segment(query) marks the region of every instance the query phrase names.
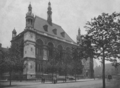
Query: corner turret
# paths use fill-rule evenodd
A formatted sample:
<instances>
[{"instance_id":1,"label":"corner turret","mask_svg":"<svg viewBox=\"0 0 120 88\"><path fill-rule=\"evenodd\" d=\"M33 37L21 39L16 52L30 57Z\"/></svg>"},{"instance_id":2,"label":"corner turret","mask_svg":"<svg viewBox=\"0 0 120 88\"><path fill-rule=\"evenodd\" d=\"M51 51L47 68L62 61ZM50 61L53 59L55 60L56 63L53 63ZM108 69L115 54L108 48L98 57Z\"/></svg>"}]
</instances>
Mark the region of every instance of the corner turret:
<instances>
[{"instance_id":1,"label":"corner turret","mask_svg":"<svg viewBox=\"0 0 120 88\"><path fill-rule=\"evenodd\" d=\"M28 11L26 15L26 29L30 29L34 27L34 14L32 12L32 8L31 4L29 4L28 9Z\"/></svg>"},{"instance_id":2,"label":"corner turret","mask_svg":"<svg viewBox=\"0 0 120 88\"><path fill-rule=\"evenodd\" d=\"M78 45L81 44L82 40L81 42L81 31L79 27L78 32L77 39L77 43Z\"/></svg>"},{"instance_id":3,"label":"corner turret","mask_svg":"<svg viewBox=\"0 0 120 88\"><path fill-rule=\"evenodd\" d=\"M12 39L16 37L17 33L15 29L15 27L12 32Z\"/></svg>"}]
</instances>

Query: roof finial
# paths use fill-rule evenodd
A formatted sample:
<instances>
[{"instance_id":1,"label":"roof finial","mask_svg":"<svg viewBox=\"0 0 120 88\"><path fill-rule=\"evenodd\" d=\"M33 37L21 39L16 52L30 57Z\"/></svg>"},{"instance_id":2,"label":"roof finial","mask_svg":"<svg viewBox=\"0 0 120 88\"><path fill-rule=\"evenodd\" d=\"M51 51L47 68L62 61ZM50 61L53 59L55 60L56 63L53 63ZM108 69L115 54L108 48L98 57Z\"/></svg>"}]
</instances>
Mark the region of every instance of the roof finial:
<instances>
[{"instance_id":1,"label":"roof finial","mask_svg":"<svg viewBox=\"0 0 120 88\"><path fill-rule=\"evenodd\" d=\"M14 33L12 34L16 34L17 33L15 29L15 26L12 32Z\"/></svg>"},{"instance_id":2,"label":"roof finial","mask_svg":"<svg viewBox=\"0 0 120 88\"><path fill-rule=\"evenodd\" d=\"M32 11L31 1L28 7L28 9L31 13Z\"/></svg>"},{"instance_id":3,"label":"roof finial","mask_svg":"<svg viewBox=\"0 0 120 88\"><path fill-rule=\"evenodd\" d=\"M50 0L49 0L48 5L52 5L51 4Z\"/></svg>"},{"instance_id":4,"label":"roof finial","mask_svg":"<svg viewBox=\"0 0 120 88\"><path fill-rule=\"evenodd\" d=\"M78 35L81 35L81 31L79 27L78 31Z\"/></svg>"},{"instance_id":5,"label":"roof finial","mask_svg":"<svg viewBox=\"0 0 120 88\"><path fill-rule=\"evenodd\" d=\"M80 44L81 42L81 32L80 28L78 28L78 32L77 39L77 43Z\"/></svg>"}]
</instances>

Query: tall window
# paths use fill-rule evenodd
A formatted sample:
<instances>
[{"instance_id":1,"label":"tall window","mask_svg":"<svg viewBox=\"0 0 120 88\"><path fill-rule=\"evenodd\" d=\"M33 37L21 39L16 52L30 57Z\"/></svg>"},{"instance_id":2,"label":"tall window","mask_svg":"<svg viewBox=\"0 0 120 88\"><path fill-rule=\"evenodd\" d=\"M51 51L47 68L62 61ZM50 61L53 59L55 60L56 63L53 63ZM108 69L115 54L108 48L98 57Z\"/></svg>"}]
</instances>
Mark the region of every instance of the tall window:
<instances>
[{"instance_id":1,"label":"tall window","mask_svg":"<svg viewBox=\"0 0 120 88\"><path fill-rule=\"evenodd\" d=\"M41 67L40 64L42 63L40 63L42 59L43 57L43 41L40 39L39 38L36 42L36 56L37 60L36 65L37 63L36 67L36 71L39 72L40 72ZM40 62L39 61L40 59Z\"/></svg>"},{"instance_id":2,"label":"tall window","mask_svg":"<svg viewBox=\"0 0 120 88\"><path fill-rule=\"evenodd\" d=\"M36 57L39 59L41 59L43 55L43 44L42 40L38 39L36 42Z\"/></svg>"},{"instance_id":3,"label":"tall window","mask_svg":"<svg viewBox=\"0 0 120 88\"><path fill-rule=\"evenodd\" d=\"M63 50L62 46L60 45L58 45L59 57L62 58Z\"/></svg>"},{"instance_id":4,"label":"tall window","mask_svg":"<svg viewBox=\"0 0 120 88\"><path fill-rule=\"evenodd\" d=\"M70 48L68 46L66 49L67 54L70 53Z\"/></svg>"},{"instance_id":5,"label":"tall window","mask_svg":"<svg viewBox=\"0 0 120 88\"><path fill-rule=\"evenodd\" d=\"M49 42L48 45L48 47L49 57L52 57L53 55L53 47L54 49L53 43Z\"/></svg>"}]
</instances>

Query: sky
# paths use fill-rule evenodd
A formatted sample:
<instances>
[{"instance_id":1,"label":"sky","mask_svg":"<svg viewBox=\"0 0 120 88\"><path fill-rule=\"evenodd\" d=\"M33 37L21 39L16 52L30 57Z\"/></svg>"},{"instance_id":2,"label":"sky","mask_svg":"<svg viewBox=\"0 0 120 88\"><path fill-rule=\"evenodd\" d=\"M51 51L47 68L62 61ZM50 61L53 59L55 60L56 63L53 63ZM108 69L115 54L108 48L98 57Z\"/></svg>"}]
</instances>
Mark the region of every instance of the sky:
<instances>
[{"instance_id":1,"label":"sky","mask_svg":"<svg viewBox=\"0 0 120 88\"><path fill-rule=\"evenodd\" d=\"M31 3L33 12L36 15L42 18L47 19L47 13L48 3L49 1L51 2L52 12L52 19L53 23L55 23L61 26L74 41L76 41L76 39L78 28L82 29L81 30L81 34L85 34L86 32L84 27L87 21L90 21L90 19L95 17L99 15L104 12L106 13L119 12L120 12L120 0L4 0L0 0L0 43L2 43L2 46L5 47L10 47L11 43L10 42L12 38L12 30L15 28L18 34L24 30L25 28L25 17L28 10L28 6L30 2Z\"/></svg>"}]
</instances>

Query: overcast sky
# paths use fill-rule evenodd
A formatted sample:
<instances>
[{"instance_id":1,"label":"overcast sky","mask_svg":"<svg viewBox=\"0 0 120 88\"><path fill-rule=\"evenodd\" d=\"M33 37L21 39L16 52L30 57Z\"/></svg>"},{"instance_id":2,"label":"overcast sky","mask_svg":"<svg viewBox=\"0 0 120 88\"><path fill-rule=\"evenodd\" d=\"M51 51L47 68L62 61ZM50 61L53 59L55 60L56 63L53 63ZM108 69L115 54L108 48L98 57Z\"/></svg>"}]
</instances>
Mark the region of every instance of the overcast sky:
<instances>
[{"instance_id":1,"label":"overcast sky","mask_svg":"<svg viewBox=\"0 0 120 88\"><path fill-rule=\"evenodd\" d=\"M92 18L104 12L109 13L115 12L120 12L120 0L50 0L52 7L52 13L53 11L52 18L53 22L61 26L75 42L78 29L80 27L82 34L85 34L85 28L84 30L85 23L91 19ZM12 37L12 31L14 28L18 31L16 32L19 33L23 31L25 27L25 16L27 12L29 3L31 2L34 14L41 17L45 19L47 18L47 9L49 0L0 0L0 43L2 43L2 46L5 47L10 47L10 41Z\"/></svg>"}]
</instances>

